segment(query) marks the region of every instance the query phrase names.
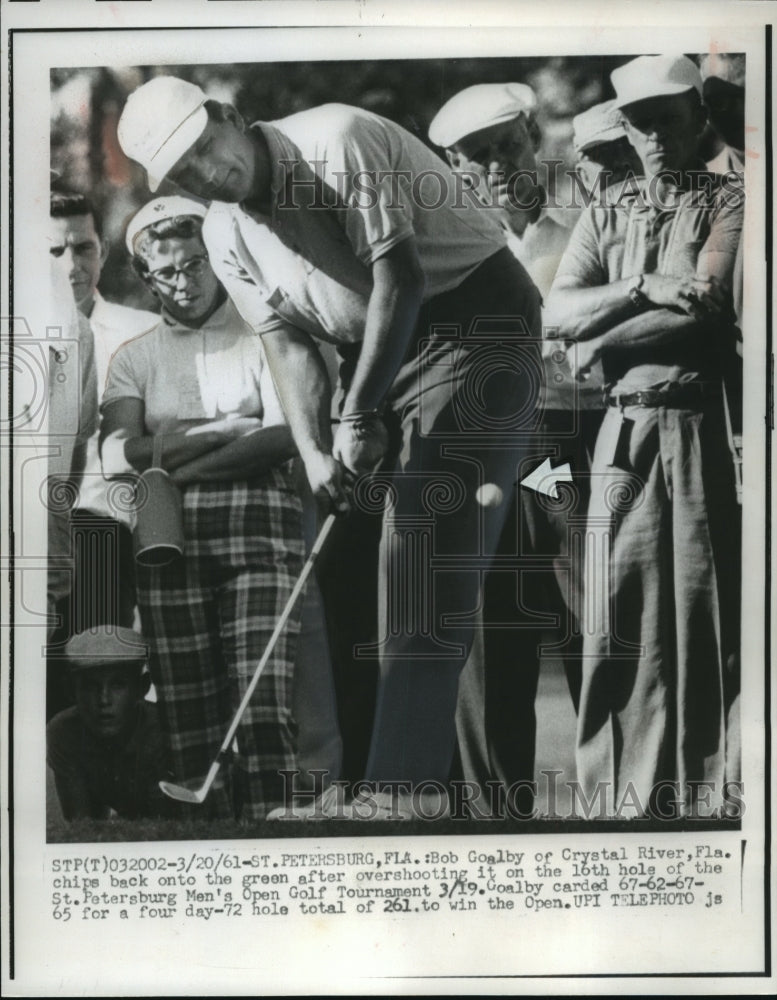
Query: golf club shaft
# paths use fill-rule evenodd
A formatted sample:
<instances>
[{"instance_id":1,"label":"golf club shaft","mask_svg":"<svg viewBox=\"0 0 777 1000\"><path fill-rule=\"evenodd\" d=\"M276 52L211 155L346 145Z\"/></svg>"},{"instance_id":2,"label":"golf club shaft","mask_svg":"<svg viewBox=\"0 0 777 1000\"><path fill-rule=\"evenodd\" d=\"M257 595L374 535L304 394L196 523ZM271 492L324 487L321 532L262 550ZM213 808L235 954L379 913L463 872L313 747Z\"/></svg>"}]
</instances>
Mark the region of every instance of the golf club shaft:
<instances>
[{"instance_id":1,"label":"golf club shaft","mask_svg":"<svg viewBox=\"0 0 777 1000\"><path fill-rule=\"evenodd\" d=\"M315 561L337 516L331 512L325 520L303 568L257 666L251 681L245 692L231 724L220 747L216 763L220 762L221 758L231 745L242 718L248 706L265 667L270 657L312 569ZM212 783L216 772L212 767L208 777Z\"/></svg>"}]
</instances>

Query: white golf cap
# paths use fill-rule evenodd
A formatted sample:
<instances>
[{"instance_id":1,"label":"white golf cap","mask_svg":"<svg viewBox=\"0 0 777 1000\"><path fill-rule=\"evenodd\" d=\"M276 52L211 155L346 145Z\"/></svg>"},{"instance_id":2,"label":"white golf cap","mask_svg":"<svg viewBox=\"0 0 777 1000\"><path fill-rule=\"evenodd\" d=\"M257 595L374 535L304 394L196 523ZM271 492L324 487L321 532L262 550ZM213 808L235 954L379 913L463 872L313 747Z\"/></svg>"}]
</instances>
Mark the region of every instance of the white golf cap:
<instances>
[{"instance_id":1,"label":"white golf cap","mask_svg":"<svg viewBox=\"0 0 777 1000\"><path fill-rule=\"evenodd\" d=\"M622 138L626 135L620 111L615 107L615 101L611 100L593 106L573 118L573 142L576 152L582 152L592 147Z\"/></svg>"},{"instance_id":2,"label":"white golf cap","mask_svg":"<svg viewBox=\"0 0 777 1000\"><path fill-rule=\"evenodd\" d=\"M536 109L537 101L535 93L529 86L518 83L473 85L453 96L436 114L429 127L429 139L440 147L449 147L465 136L485 128L507 122L521 115L529 116Z\"/></svg>"},{"instance_id":3,"label":"white golf cap","mask_svg":"<svg viewBox=\"0 0 777 1000\"><path fill-rule=\"evenodd\" d=\"M627 105L651 98L676 95L695 89L701 97L702 89L701 75L696 65L685 56L665 55L641 56L611 72L611 80L616 92L615 106L620 109Z\"/></svg>"},{"instance_id":4,"label":"white golf cap","mask_svg":"<svg viewBox=\"0 0 777 1000\"><path fill-rule=\"evenodd\" d=\"M128 98L118 124L118 140L125 154L146 168L150 191L155 192L167 173L199 137L207 126L208 116L204 105L208 97L198 86L172 76L160 76L154 78L134 91Z\"/></svg>"},{"instance_id":5,"label":"white golf cap","mask_svg":"<svg viewBox=\"0 0 777 1000\"><path fill-rule=\"evenodd\" d=\"M209 207L203 202L183 196L169 196L155 199L142 206L131 218L128 224L125 239L126 246L130 254L134 254L134 239L143 229L180 216L193 216L204 218Z\"/></svg>"}]
</instances>

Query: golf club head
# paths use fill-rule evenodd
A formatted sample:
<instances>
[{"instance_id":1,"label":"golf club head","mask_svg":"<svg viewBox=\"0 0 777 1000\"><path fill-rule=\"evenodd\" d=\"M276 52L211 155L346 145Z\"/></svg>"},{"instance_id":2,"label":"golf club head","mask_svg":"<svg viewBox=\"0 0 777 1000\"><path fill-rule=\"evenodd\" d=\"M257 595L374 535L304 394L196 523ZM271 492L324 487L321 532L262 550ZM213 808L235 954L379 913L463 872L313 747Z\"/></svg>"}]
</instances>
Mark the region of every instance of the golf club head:
<instances>
[{"instance_id":1,"label":"golf club head","mask_svg":"<svg viewBox=\"0 0 777 1000\"><path fill-rule=\"evenodd\" d=\"M197 790L191 790L176 784L162 780L159 783L159 787L165 795L174 800L191 804L202 804L207 794L207 788L201 788Z\"/></svg>"}]
</instances>

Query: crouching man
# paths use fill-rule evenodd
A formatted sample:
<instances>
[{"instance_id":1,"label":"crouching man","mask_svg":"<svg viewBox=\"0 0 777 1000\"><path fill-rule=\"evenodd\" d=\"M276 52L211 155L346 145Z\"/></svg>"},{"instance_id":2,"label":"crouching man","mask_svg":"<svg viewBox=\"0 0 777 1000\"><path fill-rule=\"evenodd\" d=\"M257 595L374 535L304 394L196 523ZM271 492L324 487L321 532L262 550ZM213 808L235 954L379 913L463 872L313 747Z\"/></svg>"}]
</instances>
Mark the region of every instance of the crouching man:
<instances>
[{"instance_id":1,"label":"crouching man","mask_svg":"<svg viewBox=\"0 0 777 1000\"><path fill-rule=\"evenodd\" d=\"M146 671L147 647L139 632L120 626L99 626L76 634L66 643L64 667L69 668L74 689L75 705L57 714L47 726L47 761L54 774L58 798L64 818L68 821L81 818L104 819L114 816L129 819L170 815L176 807L162 795L158 782L171 779L156 704L143 700L151 682Z\"/></svg>"}]
</instances>

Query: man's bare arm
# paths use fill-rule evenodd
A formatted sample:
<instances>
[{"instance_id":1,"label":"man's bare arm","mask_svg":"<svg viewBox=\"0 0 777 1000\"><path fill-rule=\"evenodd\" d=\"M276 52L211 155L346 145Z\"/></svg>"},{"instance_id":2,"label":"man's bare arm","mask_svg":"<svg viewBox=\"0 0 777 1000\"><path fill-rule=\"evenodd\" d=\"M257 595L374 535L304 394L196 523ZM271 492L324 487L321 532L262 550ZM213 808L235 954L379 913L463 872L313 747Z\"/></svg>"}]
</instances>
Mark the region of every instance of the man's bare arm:
<instances>
[{"instance_id":1,"label":"man's bare arm","mask_svg":"<svg viewBox=\"0 0 777 1000\"><path fill-rule=\"evenodd\" d=\"M353 411L374 410L381 405L406 355L415 327L424 292L424 276L418 255L415 239L409 236L373 263L372 267L373 287L369 302L363 340L359 358L343 409L344 416Z\"/></svg>"},{"instance_id":2,"label":"man's bare arm","mask_svg":"<svg viewBox=\"0 0 777 1000\"><path fill-rule=\"evenodd\" d=\"M681 347L691 344L709 343L710 334L719 331L724 338L726 329L730 331L732 349L734 345L735 332L733 327L713 319L698 320L666 308L649 310L632 317L597 336L572 345L568 353L573 373L581 376L606 353L658 347L670 344ZM718 345L724 349L724 345L718 338Z\"/></svg>"},{"instance_id":3,"label":"man's bare arm","mask_svg":"<svg viewBox=\"0 0 777 1000\"><path fill-rule=\"evenodd\" d=\"M276 391L304 466L313 493L320 502L334 505L335 509L345 511L350 507L344 488L343 470L332 454L331 411L331 390L326 366L312 338L306 332L283 322L262 333L262 342Z\"/></svg>"},{"instance_id":4,"label":"man's bare arm","mask_svg":"<svg viewBox=\"0 0 777 1000\"><path fill-rule=\"evenodd\" d=\"M574 278L560 278L554 284L549 297L544 317L544 326L557 329L559 338L569 341L582 341L597 337L622 324L640 320L645 316L656 314L655 327L661 322L660 315L671 315L699 320L721 312L725 306L726 297L722 287L714 277L675 277L656 274L644 274L640 291L646 302L646 310L639 312L629 293L634 279L629 278L594 287L581 286ZM644 325L638 321L634 328L646 337L655 324L648 320Z\"/></svg>"}]
</instances>

